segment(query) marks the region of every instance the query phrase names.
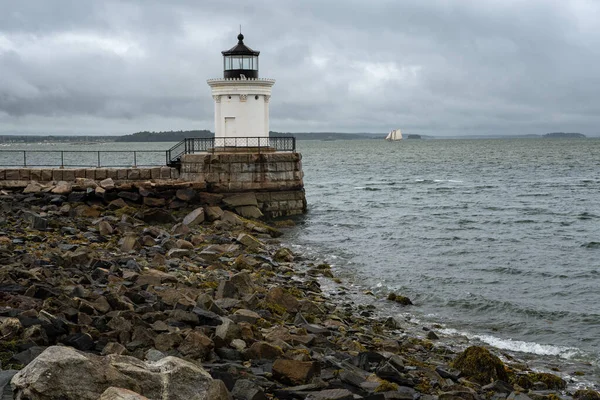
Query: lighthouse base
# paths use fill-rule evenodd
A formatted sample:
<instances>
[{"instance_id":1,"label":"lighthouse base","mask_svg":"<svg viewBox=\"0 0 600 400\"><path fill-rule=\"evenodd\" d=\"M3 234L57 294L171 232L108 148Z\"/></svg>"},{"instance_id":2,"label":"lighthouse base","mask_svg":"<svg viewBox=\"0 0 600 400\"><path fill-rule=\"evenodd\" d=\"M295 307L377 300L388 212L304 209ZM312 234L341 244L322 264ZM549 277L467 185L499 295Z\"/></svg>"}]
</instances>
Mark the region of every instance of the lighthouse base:
<instances>
[{"instance_id":1,"label":"lighthouse base","mask_svg":"<svg viewBox=\"0 0 600 400\"><path fill-rule=\"evenodd\" d=\"M181 158L180 180L202 184L208 192L223 194L254 192L258 203L257 206L266 217L272 218L302 214L306 212L307 206L303 183L303 174L300 153L264 152L265 148L261 148L261 153L249 153L247 148L229 152L224 150L211 153L186 154Z\"/></svg>"}]
</instances>

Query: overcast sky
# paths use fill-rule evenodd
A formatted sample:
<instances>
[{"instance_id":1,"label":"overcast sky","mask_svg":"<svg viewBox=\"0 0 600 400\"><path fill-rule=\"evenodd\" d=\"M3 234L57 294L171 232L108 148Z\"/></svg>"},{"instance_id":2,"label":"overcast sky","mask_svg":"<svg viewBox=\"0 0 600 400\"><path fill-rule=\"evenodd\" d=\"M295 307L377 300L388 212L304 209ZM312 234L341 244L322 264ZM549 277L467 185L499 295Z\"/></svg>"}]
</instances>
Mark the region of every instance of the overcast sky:
<instances>
[{"instance_id":1,"label":"overcast sky","mask_svg":"<svg viewBox=\"0 0 600 400\"><path fill-rule=\"evenodd\" d=\"M0 0L0 134L14 133L59 134L122 134L145 130L213 129L213 102L206 79L222 77L222 51L235 45L240 23L248 46L260 51L260 77L276 79L270 104L272 130L283 132L329 131L346 132L385 132L398 127L405 133L436 135L477 134L541 134L554 131L580 132L592 136L600 134L600 0L294 0L212 1L106 0Z\"/></svg>"}]
</instances>

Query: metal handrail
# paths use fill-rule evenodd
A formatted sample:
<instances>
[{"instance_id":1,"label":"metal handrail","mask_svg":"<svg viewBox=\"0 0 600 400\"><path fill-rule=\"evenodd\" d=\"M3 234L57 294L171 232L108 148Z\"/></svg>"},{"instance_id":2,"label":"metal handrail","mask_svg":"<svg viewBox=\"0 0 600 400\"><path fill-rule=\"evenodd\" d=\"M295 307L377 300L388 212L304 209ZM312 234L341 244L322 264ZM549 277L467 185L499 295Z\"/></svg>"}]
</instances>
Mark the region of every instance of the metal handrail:
<instances>
[{"instance_id":1,"label":"metal handrail","mask_svg":"<svg viewBox=\"0 0 600 400\"><path fill-rule=\"evenodd\" d=\"M289 152L296 152L296 141L295 137L211 137L209 138L187 138L177 144L170 149L166 151L167 165L175 165L179 163L182 155L203 152L213 153L224 150L245 148L250 149L259 153L266 151Z\"/></svg>"},{"instance_id":2,"label":"metal handrail","mask_svg":"<svg viewBox=\"0 0 600 400\"><path fill-rule=\"evenodd\" d=\"M128 167L151 166L162 165L157 162L147 163L138 163L138 153L149 153L162 154L164 150L68 150L0 150L0 167L50 167L57 166L61 168L68 167ZM112 153L123 154L128 153L132 155L132 163L113 164L106 162L102 159L101 155ZM93 154L94 152L97 156L91 161L82 162L81 160L75 163L70 163L68 159L65 159L65 155L76 154ZM15 158L10 164L1 163L7 158L1 156L5 153L22 153L22 157ZM43 153L49 155L49 157L32 157L31 155L36 153ZM60 162L52 160L51 154L60 154ZM157 161L160 158L156 157ZM30 156L28 160L28 153Z\"/></svg>"}]
</instances>

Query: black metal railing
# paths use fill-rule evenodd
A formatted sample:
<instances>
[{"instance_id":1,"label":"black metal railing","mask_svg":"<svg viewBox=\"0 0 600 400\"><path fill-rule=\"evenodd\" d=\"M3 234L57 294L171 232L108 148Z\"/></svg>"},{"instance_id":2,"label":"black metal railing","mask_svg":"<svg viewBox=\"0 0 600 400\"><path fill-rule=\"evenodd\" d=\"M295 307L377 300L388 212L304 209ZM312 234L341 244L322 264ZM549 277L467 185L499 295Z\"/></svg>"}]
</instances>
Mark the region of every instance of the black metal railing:
<instances>
[{"instance_id":1,"label":"black metal railing","mask_svg":"<svg viewBox=\"0 0 600 400\"><path fill-rule=\"evenodd\" d=\"M0 150L0 167L59 167L63 168L68 167L131 167L154 166L163 165L164 150L134 150L130 151L122 150L101 150L97 151L89 150Z\"/></svg>"},{"instance_id":2,"label":"black metal railing","mask_svg":"<svg viewBox=\"0 0 600 400\"><path fill-rule=\"evenodd\" d=\"M177 144L170 149L166 151L166 157L167 165L175 165L179 164L182 155L187 154L207 152L212 153L221 151L250 149L256 153L277 151L280 152L294 152L296 149L296 144L295 137L238 137L216 138L212 138L187 138Z\"/></svg>"}]
</instances>

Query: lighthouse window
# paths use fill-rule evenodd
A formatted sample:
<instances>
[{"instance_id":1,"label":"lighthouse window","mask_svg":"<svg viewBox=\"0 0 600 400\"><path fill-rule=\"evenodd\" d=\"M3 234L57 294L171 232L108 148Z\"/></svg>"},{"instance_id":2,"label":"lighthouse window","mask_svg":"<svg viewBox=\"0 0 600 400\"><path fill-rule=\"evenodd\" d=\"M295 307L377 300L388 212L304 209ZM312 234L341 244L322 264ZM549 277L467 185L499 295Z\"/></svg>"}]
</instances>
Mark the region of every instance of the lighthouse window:
<instances>
[{"instance_id":1,"label":"lighthouse window","mask_svg":"<svg viewBox=\"0 0 600 400\"><path fill-rule=\"evenodd\" d=\"M258 100L259 98L259 96L257 95L255 95L255 100Z\"/></svg>"}]
</instances>

